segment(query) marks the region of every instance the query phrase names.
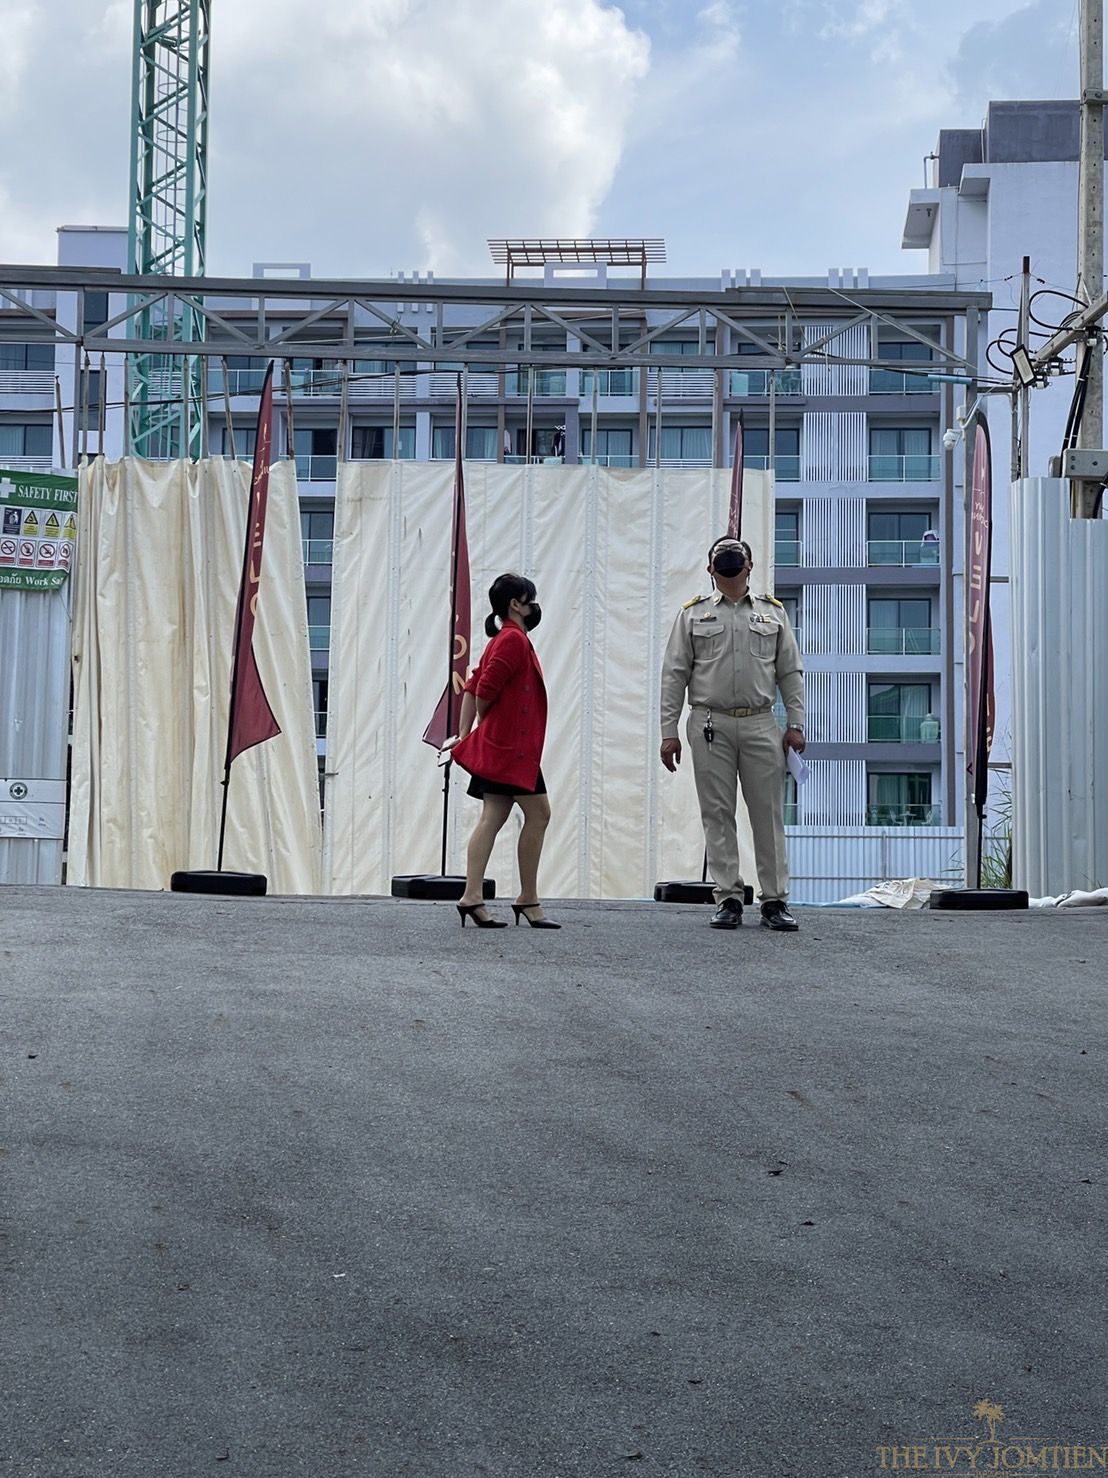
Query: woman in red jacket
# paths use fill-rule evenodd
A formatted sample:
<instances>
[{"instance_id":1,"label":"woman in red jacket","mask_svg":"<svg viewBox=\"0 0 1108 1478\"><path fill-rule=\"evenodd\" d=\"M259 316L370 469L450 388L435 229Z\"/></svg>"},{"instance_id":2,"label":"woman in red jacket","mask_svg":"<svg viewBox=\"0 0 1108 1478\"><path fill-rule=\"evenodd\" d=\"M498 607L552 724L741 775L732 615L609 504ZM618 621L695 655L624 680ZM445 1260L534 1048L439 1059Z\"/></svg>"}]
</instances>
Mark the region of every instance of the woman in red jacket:
<instances>
[{"instance_id":1,"label":"woman in red jacket","mask_svg":"<svg viewBox=\"0 0 1108 1478\"><path fill-rule=\"evenodd\" d=\"M504 927L490 917L482 899L483 876L496 838L516 803L525 817L517 845L521 889L513 908L517 926L522 918L535 928L560 928L544 916L537 889L537 872L550 811L541 765L547 715L547 698L540 664L527 635L542 619L533 582L517 574L501 574L488 590L492 610L484 625L491 639L464 688L458 739L451 756L473 776L467 793L483 801L482 811L468 845L466 886L458 906L463 928L469 917L480 927Z\"/></svg>"}]
</instances>

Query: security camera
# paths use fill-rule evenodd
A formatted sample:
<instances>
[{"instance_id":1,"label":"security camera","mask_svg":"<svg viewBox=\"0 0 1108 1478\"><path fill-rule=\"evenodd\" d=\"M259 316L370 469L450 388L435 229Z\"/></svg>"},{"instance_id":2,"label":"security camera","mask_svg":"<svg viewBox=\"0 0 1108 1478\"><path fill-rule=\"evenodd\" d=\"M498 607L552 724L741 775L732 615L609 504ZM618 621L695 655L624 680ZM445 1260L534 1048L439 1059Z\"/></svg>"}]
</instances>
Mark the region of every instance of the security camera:
<instances>
[{"instance_id":1,"label":"security camera","mask_svg":"<svg viewBox=\"0 0 1108 1478\"><path fill-rule=\"evenodd\" d=\"M944 449L949 452L954 450L957 445L960 438L960 434L955 428L949 428L944 433L942 438Z\"/></svg>"}]
</instances>

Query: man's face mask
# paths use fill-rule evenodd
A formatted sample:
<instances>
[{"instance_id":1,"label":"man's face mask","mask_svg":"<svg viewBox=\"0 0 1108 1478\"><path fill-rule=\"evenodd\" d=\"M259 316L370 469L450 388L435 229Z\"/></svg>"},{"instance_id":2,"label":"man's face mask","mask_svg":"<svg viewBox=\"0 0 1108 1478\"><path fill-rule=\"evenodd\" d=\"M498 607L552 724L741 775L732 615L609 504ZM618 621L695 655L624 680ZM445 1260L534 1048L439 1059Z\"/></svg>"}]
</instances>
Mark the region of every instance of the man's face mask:
<instances>
[{"instance_id":1,"label":"man's face mask","mask_svg":"<svg viewBox=\"0 0 1108 1478\"><path fill-rule=\"evenodd\" d=\"M746 558L744 553L736 548L725 548L717 551L713 557L713 568L716 573L725 578L732 578L740 574L746 566Z\"/></svg>"}]
</instances>

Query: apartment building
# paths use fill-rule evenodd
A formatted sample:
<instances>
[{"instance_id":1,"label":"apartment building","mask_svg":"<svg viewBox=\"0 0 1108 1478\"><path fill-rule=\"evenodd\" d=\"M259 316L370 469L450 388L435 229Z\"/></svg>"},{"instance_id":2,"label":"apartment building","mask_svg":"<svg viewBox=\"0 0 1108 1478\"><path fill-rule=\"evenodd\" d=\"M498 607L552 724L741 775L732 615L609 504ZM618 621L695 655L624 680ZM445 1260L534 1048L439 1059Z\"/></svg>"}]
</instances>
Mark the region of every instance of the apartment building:
<instances>
[{"instance_id":1,"label":"apartment building","mask_svg":"<svg viewBox=\"0 0 1108 1478\"><path fill-rule=\"evenodd\" d=\"M823 831L845 847L893 828L902 841L962 824L961 617L955 582L963 567L959 459L942 446L962 394L931 344L962 353L976 337L950 296L954 281L943 275L871 279L864 272L832 272L823 277L781 280L744 272L703 279L651 279L651 285L696 292L738 287L833 290L842 301L841 320L805 326L804 342L825 347L803 364L785 369L700 368L703 343L695 324L664 328L666 314L626 311L627 342L651 330L659 368L469 368L466 373L465 456L472 461L600 463L615 467L707 467L729 463L737 416L744 417L746 465L772 469L776 477L775 589L797 628L808 674L810 783L786 794L787 821L798 833ZM393 329L382 327L377 358L356 358L343 374L335 359L293 358L288 399L280 385L278 447L287 438L297 466L321 767L326 744L331 555L338 460L453 459L456 369L448 362L398 364L388 353L398 326L440 335L480 329L484 310L458 302L409 301L398 278ZM46 468L62 461L52 399L63 352L48 344L7 343L0 310L0 463ZM206 434L209 453L250 457L264 360L242 356L231 341L207 369ZM120 396L99 410L113 372L83 393L75 365L68 363L67 461L80 443L110 455L121 449ZM288 302L269 333L295 332L297 320L312 317L312 339L342 341L348 307L320 320L307 264L281 265L281 275L304 277L305 298ZM580 349L571 326L534 329L551 355ZM737 357L765 358L737 325L716 348ZM226 324L250 316L241 299L210 300ZM63 257L72 263L86 247L80 231L62 231ZM637 283L598 265L595 284L626 287L630 301ZM895 311L866 316L863 299L876 288ZM514 327L501 325L487 345L511 355ZM94 243L101 266L110 235L98 232ZM840 878L867 875L835 863L829 870ZM255 277L273 276L273 264L258 264ZM115 311L111 294L94 311ZM122 262L125 236L112 238ZM707 576L690 570L691 589Z\"/></svg>"}]
</instances>

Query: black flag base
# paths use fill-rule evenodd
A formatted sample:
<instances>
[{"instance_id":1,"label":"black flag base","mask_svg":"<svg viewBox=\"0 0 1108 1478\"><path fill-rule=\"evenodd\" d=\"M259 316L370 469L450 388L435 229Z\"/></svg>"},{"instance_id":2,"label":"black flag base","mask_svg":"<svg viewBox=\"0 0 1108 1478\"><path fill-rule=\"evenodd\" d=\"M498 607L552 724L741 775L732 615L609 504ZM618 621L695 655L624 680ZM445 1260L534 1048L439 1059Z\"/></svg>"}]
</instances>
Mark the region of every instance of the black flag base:
<instances>
[{"instance_id":1,"label":"black flag base","mask_svg":"<svg viewBox=\"0 0 1108 1478\"><path fill-rule=\"evenodd\" d=\"M391 893L392 897L424 900L457 901L464 892L465 876L436 874L415 875L394 875L391 881ZM495 880L487 877L483 879L482 894L484 899L494 899L496 895Z\"/></svg>"},{"instance_id":2,"label":"black flag base","mask_svg":"<svg viewBox=\"0 0 1108 1478\"><path fill-rule=\"evenodd\" d=\"M709 904L714 903L713 883L688 880L686 881L661 881L655 884L653 896L655 902ZM754 896L752 886L746 886L744 890L744 905L752 905Z\"/></svg>"},{"instance_id":3,"label":"black flag base","mask_svg":"<svg viewBox=\"0 0 1108 1478\"><path fill-rule=\"evenodd\" d=\"M939 910L1026 910L1029 906L1029 895L1026 890L998 888L943 889L932 892L928 901L928 908Z\"/></svg>"},{"instance_id":4,"label":"black flag base","mask_svg":"<svg viewBox=\"0 0 1108 1478\"><path fill-rule=\"evenodd\" d=\"M199 870L175 871L171 876L170 890L176 892L231 896L265 896L267 891L267 875L229 871Z\"/></svg>"}]
</instances>

